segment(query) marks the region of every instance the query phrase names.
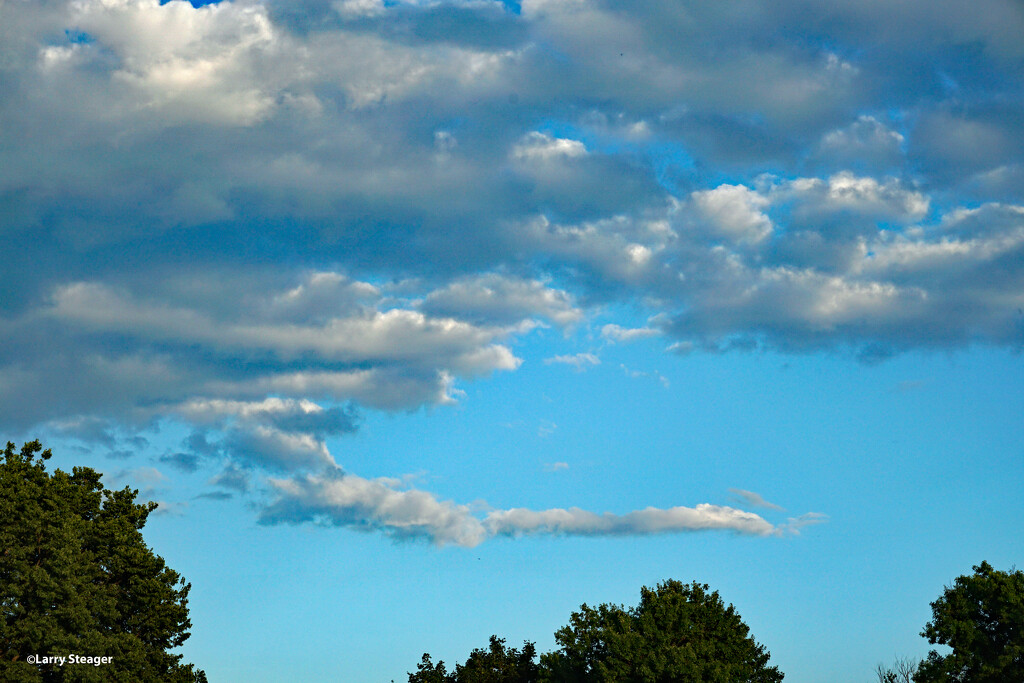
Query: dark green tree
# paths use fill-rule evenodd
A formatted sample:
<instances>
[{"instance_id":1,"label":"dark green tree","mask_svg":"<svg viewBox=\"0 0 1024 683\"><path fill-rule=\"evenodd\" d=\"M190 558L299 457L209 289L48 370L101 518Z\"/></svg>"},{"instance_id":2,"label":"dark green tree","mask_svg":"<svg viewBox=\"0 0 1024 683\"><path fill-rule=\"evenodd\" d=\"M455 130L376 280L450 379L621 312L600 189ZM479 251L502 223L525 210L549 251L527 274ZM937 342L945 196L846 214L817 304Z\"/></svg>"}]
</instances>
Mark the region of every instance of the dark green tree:
<instances>
[{"instance_id":1,"label":"dark green tree","mask_svg":"<svg viewBox=\"0 0 1024 683\"><path fill-rule=\"evenodd\" d=\"M538 679L539 669L536 661L536 650L533 643L525 642L522 650L506 648L504 639L491 635L488 650L478 648L473 650L464 665L456 665L455 683L535 683Z\"/></svg>"},{"instance_id":2,"label":"dark green tree","mask_svg":"<svg viewBox=\"0 0 1024 683\"><path fill-rule=\"evenodd\" d=\"M717 592L708 592L708 586L694 582L690 586L671 580L658 585L656 589L642 588L640 605L630 609L606 604L594 609L585 605L571 616L570 624L558 631L555 637L561 648L541 657L545 677L553 683L778 683L784 676L776 667L768 666L770 654L749 636L749 629L732 606L726 607Z\"/></svg>"},{"instance_id":3,"label":"dark green tree","mask_svg":"<svg viewBox=\"0 0 1024 683\"><path fill-rule=\"evenodd\" d=\"M190 634L187 601L190 585L147 547L140 533L156 503L136 504L136 490L109 491L102 486L99 473L89 468L75 467L71 475L58 469L50 475L43 464L52 454L36 440L17 450L8 442L0 468L0 680L13 683L79 681L206 683L206 674L167 651L184 643ZM29 662L34 656L112 657L111 662L98 666L66 662L62 666Z\"/></svg>"},{"instance_id":4,"label":"dark green tree","mask_svg":"<svg viewBox=\"0 0 1024 683\"><path fill-rule=\"evenodd\" d=\"M1024 571L996 571L986 561L974 567L974 575L957 577L952 587L945 588L943 595L931 604L933 615L922 634L932 644L948 645L953 651L946 656L932 650L914 676L915 683L1019 683L1024 680Z\"/></svg>"},{"instance_id":5,"label":"dark green tree","mask_svg":"<svg viewBox=\"0 0 1024 683\"><path fill-rule=\"evenodd\" d=\"M457 664L454 671L448 672L443 661L433 662L430 655L425 653L415 672L409 674L409 683L534 683L538 682L539 669L536 659L536 650L533 643L525 642L522 650L505 647L505 640L491 635L488 649L477 648L472 651L465 664Z\"/></svg>"},{"instance_id":6,"label":"dark green tree","mask_svg":"<svg viewBox=\"0 0 1024 683\"><path fill-rule=\"evenodd\" d=\"M454 673L449 673L446 668L444 662L439 660L435 665L429 653L424 653L420 662L417 666L417 671L408 673L408 683L453 683L454 679Z\"/></svg>"}]
</instances>

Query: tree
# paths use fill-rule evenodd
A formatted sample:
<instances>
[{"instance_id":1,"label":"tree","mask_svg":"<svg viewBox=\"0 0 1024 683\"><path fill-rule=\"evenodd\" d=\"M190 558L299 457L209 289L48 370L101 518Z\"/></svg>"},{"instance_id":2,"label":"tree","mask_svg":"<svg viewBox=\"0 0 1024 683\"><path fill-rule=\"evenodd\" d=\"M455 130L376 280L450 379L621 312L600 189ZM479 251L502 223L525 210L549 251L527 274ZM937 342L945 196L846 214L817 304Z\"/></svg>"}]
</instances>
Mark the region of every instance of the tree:
<instances>
[{"instance_id":1,"label":"tree","mask_svg":"<svg viewBox=\"0 0 1024 683\"><path fill-rule=\"evenodd\" d=\"M533 683L538 680L539 668L536 660L536 650L533 643L525 642L522 650L504 647L505 640L491 635L488 650L478 648L473 650L464 665L457 665L455 673L455 683Z\"/></svg>"},{"instance_id":2,"label":"tree","mask_svg":"<svg viewBox=\"0 0 1024 683\"><path fill-rule=\"evenodd\" d=\"M731 604L726 608L717 592L708 592L708 586L694 582L690 586L671 580L658 585L656 589L642 588L640 605L630 609L604 604L593 610L585 604L571 616L570 624L558 631L555 636L562 649L542 656L545 673L554 683L776 683L784 679L777 667L768 667L770 653L748 636L749 630Z\"/></svg>"},{"instance_id":3,"label":"tree","mask_svg":"<svg viewBox=\"0 0 1024 683\"><path fill-rule=\"evenodd\" d=\"M876 668L878 683L912 683L914 674L918 668L920 661L907 658L897 658L892 667L886 667L882 664L878 664Z\"/></svg>"},{"instance_id":4,"label":"tree","mask_svg":"<svg viewBox=\"0 0 1024 683\"><path fill-rule=\"evenodd\" d=\"M156 503L136 504L137 491L127 488L113 492L102 487L99 473L89 468L75 467L71 475L58 469L50 475L43 462L52 456L37 440L17 450L8 442L0 470L0 680L21 683L41 681L145 681L183 683L206 683L205 674L166 650L182 645L190 635L187 602L190 585L147 547L140 533ZM71 657L111 658L105 662L49 664L31 661L40 656Z\"/></svg>"},{"instance_id":5,"label":"tree","mask_svg":"<svg viewBox=\"0 0 1024 683\"><path fill-rule=\"evenodd\" d=\"M491 635L488 649L477 648L472 651L465 664L457 664L454 671L448 672L442 660L434 664L430 655L425 653L415 673L409 673L408 683L536 683L540 671L536 659L536 649L533 643L525 642L522 650L505 647L505 640Z\"/></svg>"},{"instance_id":6,"label":"tree","mask_svg":"<svg viewBox=\"0 0 1024 683\"><path fill-rule=\"evenodd\" d=\"M454 683L454 673L448 673L443 661L438 661L435 665L431 657L428 653L424 653L415 673L408 673L408 683Z\"/></svg>"},{"instance_id":7,"label":"tree","mask_svg":"<svg viewBox=\"0 0 1024 683\"><path fill-rule=\"evenodd\" d=\"M748 635L749 631L731 604L726 608L717 592L708 592L708 585L669 580L652 589L642 588L640 605L631 609L605 604L594 609L584 605L570 616L570 623L554 634L560 649L541 656L539 666L534 660L536 653L533 643L525 642L522 650L505 647L503 640L491 635L489 649L474 649L465 664L448 673L442 661L434 664L429 654L425 654L415 673L409 673L409 683L780 683L784 677L777 667L767 666L771 655Z\"/></svg>"},{"instance_id":8,"label":"tree","mask_svg":"<svg viewBox=\"0 0 1024 683\"><path fill-rule=\"evenodd\" d=\"M943 656L933 649L914 675L915 683L1019 683L1024 680L1024 571L1003 572L994 570L986 561L974 567L974 575L957 577L952 587L946 587L942 596L931 604L933 616L921 634L932 644L948 645L953 652Z\"/></svg>"}]
</instances>

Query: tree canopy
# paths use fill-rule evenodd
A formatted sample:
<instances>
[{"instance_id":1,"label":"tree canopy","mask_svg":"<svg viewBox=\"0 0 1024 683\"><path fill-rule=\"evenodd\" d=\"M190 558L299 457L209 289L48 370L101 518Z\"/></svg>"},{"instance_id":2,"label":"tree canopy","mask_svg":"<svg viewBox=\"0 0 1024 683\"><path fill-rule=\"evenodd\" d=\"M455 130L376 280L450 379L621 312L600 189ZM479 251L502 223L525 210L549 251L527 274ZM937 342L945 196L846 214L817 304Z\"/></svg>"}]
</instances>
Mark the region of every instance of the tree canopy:
<instances>
[{"instance_id":1,"label":"tree canopy","mask_svg":"<svg viewBox=\"0 0 1024 683\"><path fill-rule=\"evenodd\" d=\"M770 654L749 636L749 630L732 605L726 607L717 592L709 592L707 585L669 580L652 589L642 588L640 604L634 608L603 604L595 609L584 605L570 616L570 623L554 634L560 648L541 656L539 665L534 662L535 648L528 642L521 651L504 647L504 641L492 635L489 650L475 649L464 665L458 665L453 673L447 671L443 661L435 664L427 653L414 673L409 673L409 683L777 683L784 679L778 668L768 665Z\"/></svg>"},{"instance_id":2,"label":"tree canopy","mask_svg":"<svg viewBox=\"0 0 1024 683\"><path fill-rule=\"evenodd\" d=\"M454 671L447 671L444 662L440 661L435 664L429 654L424 654L416 672L409 674L409 683L534 683L538 680L539 668L536 659L536 650L533 643L525 642L522 650L505 647L505 640L492 635L487 649L477 648L472 651L465 664L457 664Z\"/></svg>"},{"instance_id":3,"label":"tree canopy","mask_svg":"<svg viewBox=\"0 0 1024 683\"><path fill-rule=\"evenodd\" d=\"M985 561L973 568L975 574L957 577L952 587L947 587L941 597L931 604L933 615L922 634L932 644L948 645L952 650L951 654L941 655L933 649L921 664L913 679L917 683L1019 683L1024 680L1024 571L1005 572L996 570Z\"/></svg>"},{"instance_id":4,"label":"tree canopy","mask_svg":"<svg viewBox=\"0 0 1024 683\"><path fill-rule=\"evenodd\" d=\"M772 683L783 680L783 674L775 667L768 666L770 654L749 636L749 630L731 604L727 608L717 592L708 592L708 586L694 582L689 585L671 579L652 589L642 587L640 605L630 609L605 604L593 609L584 604L570 619L570 623L554 635L561 648L544 656L542 660L554 681L569 683L586 681L590 683Z\"/></svg>"},{"instance_id":5,"label":"tree canopy","mask_svg":"<svg viewBox=\"0 0 1024 683\"><path fill-rule=\"evenodd\" d=\"M17 450L9 441L0 464L0 624L0 680L15 683L45 681L145 681L183 683L206 682L205 673L167 651L181 645L190 635L187 601L190 585L147 546L140 533L156 503L136 504L137 491L129 488L113 491L105 489L96 470L75 466L71 475L59 469L49 474L43 464L52 454L36 440ZM104 662L72 663L70 656L110 659ZM68 657L61 665L33 661L40 657Z\"/></svg>"}]
</instances>

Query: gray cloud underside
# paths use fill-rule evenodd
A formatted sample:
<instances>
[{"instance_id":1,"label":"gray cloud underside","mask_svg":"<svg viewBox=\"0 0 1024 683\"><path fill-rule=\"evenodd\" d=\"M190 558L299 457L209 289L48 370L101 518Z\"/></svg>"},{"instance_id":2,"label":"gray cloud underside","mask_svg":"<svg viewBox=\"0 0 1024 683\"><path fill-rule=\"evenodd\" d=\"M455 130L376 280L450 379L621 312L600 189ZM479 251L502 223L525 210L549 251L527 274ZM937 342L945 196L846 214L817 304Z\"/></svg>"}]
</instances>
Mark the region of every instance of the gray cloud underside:
<instances>
[{"instance_id":1,"label":"gray cloud underside","mask_svg":"<svg viewBox=\"0 0 1024 683\"><path fill-rule=\"evenodd\" d=\"M638 304L650 319L606 321L601 334L607 342L659 341L676 353L770 348L793 353L843 348L871 361L902 351L988 344L1019 350L1024 342L1024 41L1024 7L1009 0L992 0L982 12L955 0L828 5L800 0L698 3L527 0L518 14L494 2L406 3L243 0L201 7L154 0L6 1L0 5L0 228L5 260L0 286L0 426L23 430L42 423L121 453L138 430L170 417L192 426L195 439L163 457L183 470L218 457L237 467L293 472L336 467L323 439L357 429L360 406L396 411L455 400L458 382L518 368L515 339L544 324L572 334L604 303ZM579 534L584 527L659 524L654 515L609 519L569 510L516 526ZM560 357L581 365L595 362L574 350Z\"/></svg>"},{"instance_id":2,"label":"gray cloud underside","mask_svg":"<svg viewBox=\"0 0 1024 683\"><path fill-rule=\"evenodd\" d=\"M600 536L640 535L707 530L726 530L749 535L779 535L792 529L787 525L775 526L756 514L725 506L701 504L694 507L648 508L621 515L609 513L597 514L580 508L537 510L519 508L490 511L480 517L467 506L445 501L426 491L400 488L400 482L392 479L366 479L337 470L326 474L271 480L277 498L261 511L260 521L265 524L317 522L329 525L382 533L397 539L424 539L439 545L475 546L494 536L559 535Z\"/></svg>"}]
</instances>

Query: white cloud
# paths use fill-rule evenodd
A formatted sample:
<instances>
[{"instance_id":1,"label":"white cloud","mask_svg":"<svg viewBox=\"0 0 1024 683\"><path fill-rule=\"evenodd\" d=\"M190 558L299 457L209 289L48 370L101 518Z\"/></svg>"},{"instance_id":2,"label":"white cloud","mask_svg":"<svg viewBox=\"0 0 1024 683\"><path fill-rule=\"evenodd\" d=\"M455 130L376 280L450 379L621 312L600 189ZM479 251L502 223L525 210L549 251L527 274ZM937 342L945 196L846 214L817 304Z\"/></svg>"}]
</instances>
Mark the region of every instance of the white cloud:
<instances>
[{"instance_id":1,"label":"white cloud","mask_svg":"<svg viewBox=\"0 0 1024 683\"><path fill-rule=\"evenodd\" d=\"M311 434L298 432L289 432L261 425L256 425L232 430L228 436L228 447L232 455L243 460L278 470L317 469L336 465L323 440Z\"/></svg>"},{"instance_id":2,"label":"white cloud","mask_svg":"<svg viewBox=\"0 0 1024 683\"><path fill-rule=\"evenodd\" d=\"M902 161L903 151L906 140L902 134L890 128L872 116L862 115L853 123L845 127L832 130L823 136L815 153L825 162L839 163L849 165L865 165L872 168L884 169L896 166Z\"/></svg>"},{"instance_id":3,"label":"white cloud","mask_svg":"<svg viewBox=\"0 0 1024 683\"><path fill-rule=\"evenodd\" d=\"M491 340L503 334L504 330L483 328L451 318L431 318L417 311L396 309L382 311L363 309L343 317L332 317L322 321L308 320L302 325L253 320L238 321L213 319L199 310L140 301L130 295L100 284L83 282L60 287L55 291L50 315L62 321L96 331L125 333L158 341L205 344L243 350L264 350L289 360L305 354L312 354L324 360L350 362L373 361L397 361L418 362L445 354L455 369L469 372L516 368L519 362L507 348L490 344Z\"/></svg>"},{"instance_id":4,"label":"white cloud","mask_svg":"<svg viewBox=\"0 0 1024 683\"><path fill-rule=\"evenodd\" d=\"M193 370L185 365L201 348L228 358L261 358L244 379L235 378L228 368L194 379L193 392L213 401L196 410L182 406L192 419L240 410L239 415L255 412L310 411L312 403L300 403L306 397L357 398L380 406L409 405L450 399L450 383L455 376L471 377L497 370L514 370L521 361L498 341L515 331L506 327L484 326L406 309L376 310L380 297L370 286L346 285L345 290L357 290L364 303L331 303L322 307L310 306L320 294L300 286L282 294L273 291L249 298L248 304L234 310L210 308L208 300L172 301L167 297L142 299L131 292L97 283L83 282L58 287L49 306L31 315L59 321L66 335L77 336L82 344L93 344L93 355L84 354L81 363L99 357L114 362L120 354L118 347L105 348L93 334L112 335L131 340L136 348L159 347L159 362L167 367L168 377L144 383L139 389L147 393L145 403L176 403L177 387ZM300 402L244 404L261 392L281 393ZM549 304L557 310L558 296L551 296ZM338 363L360 367L330 368ZM430 385L414 391L411 385Z\"/></svg>"},{"instance_id":5,"label":"white cloud","mask_svg":"<svg viewBox=\"0 0 1024 683\"><path fill-rule=\"evenodd\" d=\"M564 138L555 138L545 133L534 131L527 134L512 150L512 157L519 160L544 162L562 158L567 159L583 157L587 154L586 148L581 141Z\"/></svg>"},{"instance_id":6,"label":"white cloud","mask_svg":"<svg viewBox=\"0 0 1024 683\"><path fill-rule=\"evenodd\" d=\"M796 532L800 525L822 521L825 517L811 514L791 520L785 528L774 526L756 514L724 506L699 504L692 508L680 506L664 509L650 507L621 515L610 513L597 514L579 508L536 510L521 508L489 511L480 519L469 506L441 500L427 491L403 488L400 481L384 478L369 480L337 470L326 474L269 480L277 498L259 514L261 523L267 524L317 522L364 531L377 531L397 539L424 539L439 545L475 546L494 536L567 535L592 536L621 536L719 530L762 536L779 535L784 531Z\"/></svg>"},{"instance_id":7,"label":"white cloud","mask_svg":"<svg viewBox=\"0 0 1024 683\"><path fill-rule=\"evenodd\" d=\"M606 324L601 329L601 337L616 342L624 343L660 335L662 333L657 329L649 327L635 328L626 328L616 324Z\"/></svg>"},{"instance_id":8,"label":"white cloud","mask_svg":"<svg viewBox=\"0 0 1024 683\"><path fill-rule=\"evenodd\" d=\"M296 523L319 520L330 524L362 530L374 530L399 539L425 538L438 545L452 544L471 548L485 540L487 533L480 521L472 515L469 507L439 500L433 494L419 490L397 490L392 480L383 479L369 480L346 473L327 476L269 480L279 497L260 514L263 523Z\"/></svg>"},{"instance_id":9,"label":"white cloud","mask_svg":"<svg viewBox=\"0 0 1024 683\"><path fill-rule=\"evenodd\" d=\"M263 6L249 3L219 3L197 8L182 2L160 3L156 0L81 0L70 5L74 10L70 18L72 25L94 37L99 45L117 55L120 64L111 74L112 81L133 91L138 105L170 122L190 120L214 123L250 124L265 115L273 105L277 87L256 75L255 70L273 50L279 40Z\"/></svg>"},{"instance_id":10,"label":"white cloud","mask_svg":"<svg viewBox=\"0 0 1024 683\"><path fill-rule=\"evenodd\" d=\"M758 515L728 507L700 503L694 508L680 507L661 509L651 507L621 515L609 513L598 514L577 508L535 511L521 508L490 512L484 522L491 534L512 536L544 534L598 536L635 535L714 529L726 530L755 535L770 535L776 532L775 527Z\"/></svg>"},{"instance_id":11,"label":"white cloud","mask_svg":"<svg viewBox=\"0 0 1024 683\"><path fill-rule=\"evenodd\" d=\"M572 296L566 291L549 287L541 281L523 279L490 273L458 280L429 293L420 308L429 313L445 315L502 325L514 324L533 317L544 317L561 326L566 326L578 323L584 313L576 307Z\"/></svg>"},{"instance_id":12,"label":"white cloud","mask_svg":"<svg viewBox=\"0 0 1024 683\"><path fill-rule=\"evenodd\" d=\"M572 355L559 355L545 359L544 363L549 365L552 364L564 364L574 366L577 370L581 370L588 366L599 365L601 361L599 357L591 353L582 352Z\"/></svg>"},{"instance_id":13,"label":"white cloud","mask_svg":"<svg viewBox=\"0 0 1024 683\"><path fill-rule=\"evenodd\" d=\"M698 210L708 222L713 234L743 243L756 244L771 235L773 228L771 220L762 210L770 204L770 200L757 192L741 185L723 184L712 190L692 192L691 197Z\"/></svg>"},{"instance_id":14,"label":"white cloud","mask_svg":"<svg viewBox=\"0 0 1024 683\"><path fill-rule=\"evenodd\" d=\"M870 176L859 176L849 171L842 171L824 179L809 177L797 178L783 182L772 188L770 194L772 201L781 202L797 200L796 211L797 217L806 216L809 223L820 219L821 215L846 212L870 218L910 223L924 218L930 207L929 198L919 192L906 188L898 178L887 178L881 181Z\"/></svg>"},{"instance_id":15,"label":"white cloud","mask_svg":"<svg viewBox=\"0 0 1024 683\"><path fill-rule=\"evenodd\" d=\"M192 399L177 406L176 411L194 422L203 422L216 421L227 416L249 419L261 419L272 415L293 414L317 415L325 412L321 406L307 399L284 399L277 397L269 397L259 401L245 401L218 399Z\"/></svg>"}]
</instances>

